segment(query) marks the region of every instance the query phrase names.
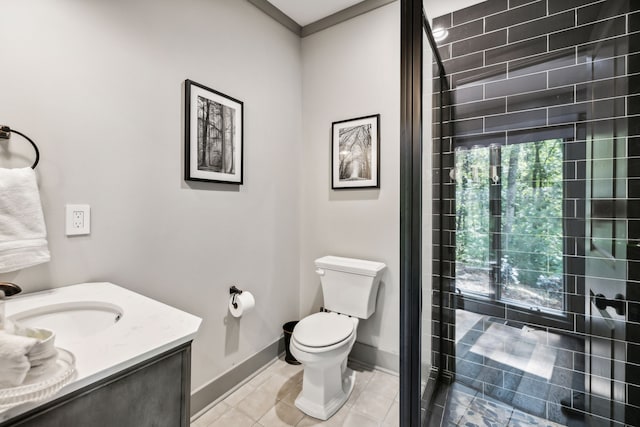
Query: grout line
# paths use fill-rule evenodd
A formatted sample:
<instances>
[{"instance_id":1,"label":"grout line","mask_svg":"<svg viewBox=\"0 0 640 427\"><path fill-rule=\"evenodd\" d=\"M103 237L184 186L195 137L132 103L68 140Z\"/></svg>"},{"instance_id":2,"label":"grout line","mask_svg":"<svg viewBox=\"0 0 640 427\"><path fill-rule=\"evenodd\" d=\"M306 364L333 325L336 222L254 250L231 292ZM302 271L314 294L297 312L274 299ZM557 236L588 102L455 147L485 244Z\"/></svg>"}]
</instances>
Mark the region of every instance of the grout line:
<instances>
[{"instance_id":1,"label":"grout line","mask_svg":"<svg viewBox=\"0 0 640 427\"><path fill-rule=\"evenodd\" d=\"M495 66L505 64L507 65L516 61L528 60L532 60L554 52L560 51L568 48L562 48L550 52L546 52L514 59L490 65L491 66ZM513 77L508 77L501 79L486 82L482 82L475 84L469 84L469 86L463 85L465 87L469 87L476 86L480 84L487 84L523 77L529 76L541 73L543 71L531 72L533 73L524 74ZM577 50L576 51L576 57L574 63L572 64L544 71L555 71L586 64L586 62L579 62ZM465 73L478 70L478 72L489 66L479 67L462 70L452 73L446 75L450 78ZM599 59L592 63L598 63L604 61L615 60L627 57L627 54L613 56ZM575 47L583 46L596 42L592 42L577 46ZM600 40L602 41L611 40L614 38ZM591 81L594 81L605 80L606 78ZM455 90L457 87L448 90Z\"/></svg>"},{"instance_id":2,"label":"grout line","mask_svg":"<svg viewBox=\"0 0 640 427\"><path fill-rule=\"evenodd\" d=\"M493 48L503 47L510 44L513 44L531 40L545 35L549 36L550 35L572 30L594 24L603 23L609 20L619 18L628 14L626 12L617 15L583 24L578 25L577 18L577 13L574 13L574 26L557 30L511 42L510 43L507 37L507 43L499 46L492 47ZM449 45L463 41L467 41L484 35L489 34L519 26L562 14L567 12L572 9L567 9L550 15L548 14L545 16L530 20L517 23L512 25L487 32L484 31L484 25L483 28L483 33L478 34L468 37L442 44L441 46ZM453 29L462 25L465 25L475 20L471 20L459 25L453 26L447 29ZM609 38L619 37L623 35L610 36ZM492 15L488 15L487 17L494 16ZM487 19L485 17L481 19Z\"/></svg>"}]
</instances>

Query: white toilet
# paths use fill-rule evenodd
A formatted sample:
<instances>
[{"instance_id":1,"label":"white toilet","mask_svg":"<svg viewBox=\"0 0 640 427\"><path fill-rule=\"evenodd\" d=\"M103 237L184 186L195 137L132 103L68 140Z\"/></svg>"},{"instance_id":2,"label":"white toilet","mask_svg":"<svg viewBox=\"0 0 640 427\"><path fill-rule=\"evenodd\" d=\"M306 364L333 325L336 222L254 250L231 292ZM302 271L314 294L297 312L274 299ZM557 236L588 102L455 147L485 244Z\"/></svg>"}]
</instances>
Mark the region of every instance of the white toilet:
<instances>
[{"instance_id":1,"label":"white toilet","mask_svg":"<svg viewBox=\"0 0 640 427\"><path fill-rule=\"evenodd\" d=\"M347 367L347 358L355 342L359 320L369 318L374 311L381 274L385 267L385 263L331 256L327 256L315 260L316 273L320 276L324 298L324 308L330 312L316 313L306 317L299 322L294 329L290 344L290 350L293 355L304 366L303 389L294 403L300 410L315 418L325 420L332 416L346 401L353 389L356 373Z\"/></svg>"}]
</instances>

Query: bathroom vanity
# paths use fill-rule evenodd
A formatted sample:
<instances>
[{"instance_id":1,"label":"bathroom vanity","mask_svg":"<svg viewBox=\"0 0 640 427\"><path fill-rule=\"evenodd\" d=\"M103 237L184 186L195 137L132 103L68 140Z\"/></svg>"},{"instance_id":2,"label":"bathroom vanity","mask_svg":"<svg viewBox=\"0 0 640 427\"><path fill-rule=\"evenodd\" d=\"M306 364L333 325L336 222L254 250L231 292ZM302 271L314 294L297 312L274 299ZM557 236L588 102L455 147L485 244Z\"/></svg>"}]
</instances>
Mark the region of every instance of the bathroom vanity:
<instances>
[{"instance_id":1,"label":"bathroom vanity","mask_svg":"<svg viewBox=\"0 0 640 427\"><path fill-rule=\"evenodd\" d=\"M56 346L69 351L75 356L76 377L55 395L43 401L26 403L0 412L0 427L107 426L129 427L156 426L164 427L189 426L190 376L191 342L199 327L201 319L110 283L87 283L17 297L7 302L7 316L29 326L47 327L56 331Z\"/></svg>"}]
</instances>

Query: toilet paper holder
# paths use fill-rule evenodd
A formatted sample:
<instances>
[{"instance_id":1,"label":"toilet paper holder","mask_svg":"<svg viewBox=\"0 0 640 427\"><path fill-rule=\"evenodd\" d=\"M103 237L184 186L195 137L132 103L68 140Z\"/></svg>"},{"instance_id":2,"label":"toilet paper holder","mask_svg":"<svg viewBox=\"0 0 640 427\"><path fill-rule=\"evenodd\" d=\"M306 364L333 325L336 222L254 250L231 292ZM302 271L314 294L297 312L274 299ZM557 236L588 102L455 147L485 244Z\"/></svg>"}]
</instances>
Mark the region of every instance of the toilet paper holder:
<instances>
[{"instance_id":1,"label":"toilet paper holder","mask_svg":"<svg viewBox=\"0 0 640 427\"><path fill-rule=\"evenodd\" d=\"M230 287L229 292L231 296L232 294L232 303L233 307L237 309L238 307L236 300L237 295L243 294L242 293L243 291L239 289L234 285Z\"/></svg>"}]
</instances>

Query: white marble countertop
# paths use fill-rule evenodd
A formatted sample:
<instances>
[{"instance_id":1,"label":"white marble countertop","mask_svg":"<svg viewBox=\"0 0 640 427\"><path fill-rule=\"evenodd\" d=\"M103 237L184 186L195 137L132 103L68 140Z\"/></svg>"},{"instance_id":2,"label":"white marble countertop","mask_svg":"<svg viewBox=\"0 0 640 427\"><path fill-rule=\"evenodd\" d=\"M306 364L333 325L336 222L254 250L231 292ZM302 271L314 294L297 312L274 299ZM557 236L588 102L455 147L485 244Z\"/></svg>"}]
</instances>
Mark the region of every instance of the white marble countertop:
<instances>
[{"instance_id":1,"label":"white marble countertop","mask_svg":"<svg viewBox=\"0 0 640 427\"><path fill-rule=\"evenodd\" d=\"M6 316L10 317L24 311L48 305L72 302L102 302L112 304L122 309L122 317L112 326L87 337L74 340L64 340L64 348L75 355L77 375L74 380L49 400L58 398L164 352L193 339L197 332L201 322L200 318L126 289L111 283L102 282L78 284L51 290L16 296L6 301ZM4 421L38 406L44 402L24 404L10 409L0 414L0 422Z\"/></svg>"}]
</instances>

